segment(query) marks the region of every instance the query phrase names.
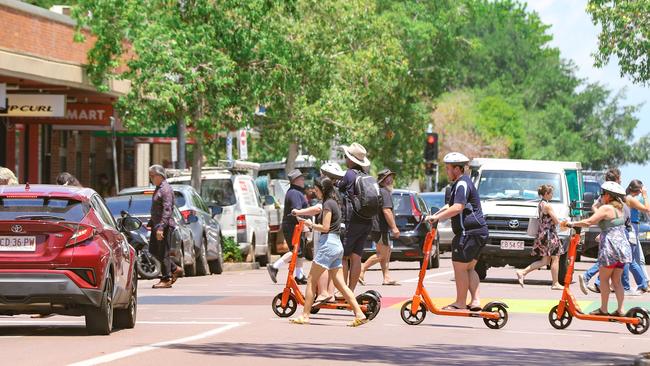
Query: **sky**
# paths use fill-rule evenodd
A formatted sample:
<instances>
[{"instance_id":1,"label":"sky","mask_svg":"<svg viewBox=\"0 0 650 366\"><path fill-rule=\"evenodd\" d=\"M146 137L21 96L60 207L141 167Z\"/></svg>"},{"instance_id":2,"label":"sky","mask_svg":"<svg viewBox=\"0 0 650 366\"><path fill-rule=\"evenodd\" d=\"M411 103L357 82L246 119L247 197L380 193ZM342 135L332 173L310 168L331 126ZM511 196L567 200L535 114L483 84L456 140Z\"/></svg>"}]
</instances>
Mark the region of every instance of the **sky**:
<instances>
[{"instance_id":1,"label":"sky","mask_svg":"<svg viewBox=\"0 0 650 366\"><path fill-rule=\"evenodd\" d=\"M549 31L553 36L552 46L560 48L562 58L573 60L578 68L578 76L586 79L590 82L598 82L615 91L626 89L625 105L644 104L637 113L639 120L635 134L635 139L650 132L650 87L645 87L633 84L629 78L620 76L618 65L614 59L605 67L601 69L593 67L593 54L597 49L597 37L600 30L592 23L590 15L585 11L587 0L532 0L527 2L529 9L537 12L544 23L551 25ZM627 185L631 179L639 179L645 183L650 185L650 164L642 165L631 164L621 167L623 186Z\"/></svg>"}]
</instances>

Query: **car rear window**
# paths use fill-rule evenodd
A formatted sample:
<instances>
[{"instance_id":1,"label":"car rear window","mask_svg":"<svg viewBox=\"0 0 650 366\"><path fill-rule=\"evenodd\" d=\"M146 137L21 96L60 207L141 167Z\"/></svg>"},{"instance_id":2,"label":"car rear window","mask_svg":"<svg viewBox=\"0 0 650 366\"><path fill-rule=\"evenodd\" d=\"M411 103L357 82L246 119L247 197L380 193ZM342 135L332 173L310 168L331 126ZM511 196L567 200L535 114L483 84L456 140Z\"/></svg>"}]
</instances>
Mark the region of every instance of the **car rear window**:
<instances>
[{"instance_id":1,"label":"car rear window","mask_svg":"<svg viewBox=\"0 0 650 366\"><path fill-rule=\"evenodd\" d=\"M393 204L393 210L395 214L402 215L408 215L412 214L411 198L409 194L392 194Z\"/></svg>"},{"instance_id":2,"label":"car rear window","mask_svg":"<svg viewBox=\"0 0 650 366\"><path fill-rule=\"evenodd\" d=\"M146 216L150 215L152 202L151 195L132 195L130 196L124 196L117 198L110 198L106 199L106 204L111 213L114 217L121 217L121 210L127 211L130 215L141 216Z\"/></svg>"},{"instance_id":3,"label":"car rear window","mask_svg":"<svg viewBox=\"0 0 650 366\"><path fill-rule=\"evenodd\" d=\"M89 211L89 205L80 201L64 198L10 198L0 197L0 220L13 220L21 216L25 219L29 219L29 217L50 216L62 218L65 221L80 222Z\"/></svg>"},{"instance_id":4,"label":"car rear window","mask_svg":"<svg viewBox=\"0 0 650 366\"><path fill-rule=\"evenodd\" d=\"M201 196L209 205L228 206L235 205L237 202L231 179L227 179L206 179L201 182Z\"/></svg>"}]
</instances>

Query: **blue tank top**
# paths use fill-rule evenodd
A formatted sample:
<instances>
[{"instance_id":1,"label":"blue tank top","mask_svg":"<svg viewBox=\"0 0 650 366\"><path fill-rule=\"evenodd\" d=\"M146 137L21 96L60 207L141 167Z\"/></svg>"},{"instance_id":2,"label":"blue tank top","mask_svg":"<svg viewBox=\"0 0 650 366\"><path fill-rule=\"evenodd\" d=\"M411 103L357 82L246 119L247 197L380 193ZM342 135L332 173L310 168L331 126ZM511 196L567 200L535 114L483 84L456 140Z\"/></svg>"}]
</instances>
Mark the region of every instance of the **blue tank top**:
<instances>
[{"instance_id":1,"label":"blue tank top","mask_svg":"<svg viewBox=\"0 0 650 366\"><path fill-rule=\"evenodd\" d=\"M631 209L630 212L630 218L632 223L637 224L639 223L640 219L640 213L638 209ZM639 200L641 204L645 204L644 201L643 197L638 197L637 199Z\"/></svg>"}]
</instances>

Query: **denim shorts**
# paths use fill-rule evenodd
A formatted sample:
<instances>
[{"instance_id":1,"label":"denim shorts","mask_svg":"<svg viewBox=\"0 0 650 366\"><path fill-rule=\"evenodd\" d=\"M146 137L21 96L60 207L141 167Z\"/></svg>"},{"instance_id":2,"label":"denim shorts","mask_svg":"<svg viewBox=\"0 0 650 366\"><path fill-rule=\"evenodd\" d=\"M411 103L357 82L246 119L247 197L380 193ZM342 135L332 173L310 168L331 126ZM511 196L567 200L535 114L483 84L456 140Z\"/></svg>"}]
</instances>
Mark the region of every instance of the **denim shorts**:
<instances>
[{"instance_id":1,"label":"denim shorts","mask_svg":"<svg viewBox=\"0 0 650 366\"><path fill-rule=\"evenodd\" d=\"M342 268L343 247L339 235L334 233L329 233L325 234L321 233L316 253L314 257L314 263L328 270Z\"/></svg>"}]
</instances>

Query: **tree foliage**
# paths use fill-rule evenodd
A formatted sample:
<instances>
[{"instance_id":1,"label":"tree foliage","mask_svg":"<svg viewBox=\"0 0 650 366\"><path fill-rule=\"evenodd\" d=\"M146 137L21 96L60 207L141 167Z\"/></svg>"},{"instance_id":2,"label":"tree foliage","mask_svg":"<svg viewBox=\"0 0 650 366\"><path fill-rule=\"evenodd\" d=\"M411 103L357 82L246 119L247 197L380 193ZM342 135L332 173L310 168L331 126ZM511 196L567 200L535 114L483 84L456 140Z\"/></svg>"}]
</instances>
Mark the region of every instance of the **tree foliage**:
<instances>
[{"instance_id":1,"label":"tree foliage","mask_svg":"<svg viewBox=\"0 0 650 366\"><path fill-rule=\"evenodd\" d=\"M598 39L598 49L595 55L595 65L601 67L607 64L614 55L620 67L621 76L627 75L631 77L634 82L645 84L650 80L650 0L626 0L622 1L606 0L588 0L587 10L595 24L600 26L601 30Z\"/></svg>"}]
</instances>

